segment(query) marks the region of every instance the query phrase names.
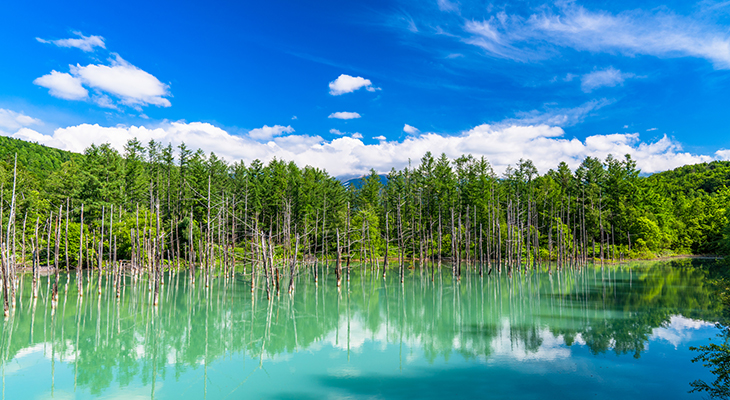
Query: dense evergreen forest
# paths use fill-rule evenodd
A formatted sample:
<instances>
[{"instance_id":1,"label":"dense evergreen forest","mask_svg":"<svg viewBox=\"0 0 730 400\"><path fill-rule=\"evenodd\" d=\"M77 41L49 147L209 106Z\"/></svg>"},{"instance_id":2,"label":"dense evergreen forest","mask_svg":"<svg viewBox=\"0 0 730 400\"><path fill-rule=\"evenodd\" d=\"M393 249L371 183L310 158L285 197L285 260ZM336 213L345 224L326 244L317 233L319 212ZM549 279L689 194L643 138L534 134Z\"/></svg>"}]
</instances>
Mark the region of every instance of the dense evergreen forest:
<instances>
[{"instance_id":1,"label":"dense evergreen forest","mask_svg":"<svg viewBox=\"0 0 730 400\"><path fill-rule=\"evenodd\" d=\"M120 265L143 266L151 272L190 266L192 280L201 269L207 280L213 270L229 275L260 264L267 281L282 270L294 275L298 261L316 264L325 260L336 260L334 271L340 279L344 262L361 261L385 273L389 265L403 270L427 259L438 265L446 261L458 276L463 266L478 268L484 274L493 268L526 269L550 261L557 266L674 254L723 254L730 250L730 188L730 161L687 166L643 178L631 157L586 158L574 172L564 162L541 176L530 160L521 160L502 175L495 174L487 159L466 155L454 160L428 153L413 167L389 171L385 185L375 170L356 185L345 185L322 170L279 160L230 164L215 155L186 147L129 141L121 154L107 144L93 145L80 155L0 137L0 170L4 277L18 266L45 265L78 270Z\"/></svg>"},{"instance_id":2,"label":"dense evergreen forest","mask_svg":"<svg viewBox=\"0 0 730 400\"><path fill-rule=\"evenodd\" d=\"M117 236L120 260L131 258L130 227L155 231L158 209L161 234L173 240L171 247L187 254L191 216L195 246L200 238L244 250L255 232L271 235L275 253L293 251L295 236L300 239L299 255L335 255L339 231L342 248L356 257L366 252L382 257L387 245L391 257L419 258L432 257L474 259L482 256L492 259L509 257L524 262L586 258L648 257L664 254L718 254L726 252L730 190L730 161L690 165L642 178L631 157L586 158L577 170L571 171L564 162L540 176L530 160L521 160L501 177L494 173L488 161L467 155L454 160L426 153L417 167L390 171L385 181L374 171L355 185L343 185L324 171L279 160L230 164L211 153L152 142L145 145L137 141L128 142L122 155L108 145L91 146L81 155L0 136L0 177L3 188L3 227L12 214L14 234L32 247L37 220L39 247L48 243L47 231L59 214L69 219L69 263L76 266L82 203L86 236L101 235L102 214L107 225L116 224L111 236ZM12 204L14 158L17 153L16 205Z\"/></svg>"}]
</instances>

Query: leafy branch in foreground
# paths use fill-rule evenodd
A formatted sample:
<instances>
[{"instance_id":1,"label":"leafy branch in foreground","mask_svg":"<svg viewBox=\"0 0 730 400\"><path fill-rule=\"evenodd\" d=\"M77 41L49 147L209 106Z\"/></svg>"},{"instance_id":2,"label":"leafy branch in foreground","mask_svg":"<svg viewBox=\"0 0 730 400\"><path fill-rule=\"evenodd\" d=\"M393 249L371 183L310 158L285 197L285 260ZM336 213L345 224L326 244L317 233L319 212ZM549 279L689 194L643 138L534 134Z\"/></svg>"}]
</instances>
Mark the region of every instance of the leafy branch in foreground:
<instances>
[{"instance_id":1,"label":"leafy branch in foreground","mask_svg":"<svg viewBox=\"0 0 730 400\"><path fill-rule=\"evenodd\" d=\"M706 392L711 398L720 399L726 399L730 398L730 329L717 325L724 330L717 336L722 338L722 343L711 343L707 345L696 347L689 347L693 351L699 351L700 355L691 360L694 362L702 362L704 366L711 369L716 378L713 382L709 383L699 379L690 383L693 389L689 393L698 392Z\"/></svg>"}]
</instances>

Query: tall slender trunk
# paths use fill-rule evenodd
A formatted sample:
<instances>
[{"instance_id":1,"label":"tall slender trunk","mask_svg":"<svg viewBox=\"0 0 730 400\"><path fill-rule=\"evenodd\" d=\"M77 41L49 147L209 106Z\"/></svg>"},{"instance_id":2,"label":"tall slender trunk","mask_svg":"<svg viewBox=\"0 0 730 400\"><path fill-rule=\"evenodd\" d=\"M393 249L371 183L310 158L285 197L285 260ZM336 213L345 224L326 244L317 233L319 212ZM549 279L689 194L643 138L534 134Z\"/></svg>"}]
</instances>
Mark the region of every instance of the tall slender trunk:
<instances>
[{"instance_id":1,"label":"tall slender trunk","mask_svg":"<svg viewBox=\"0 0 730 400\"><path fill-rule=\"evenodd\" d=\"M454 210L452 206L451 211L451 243L452 271L452 275L456 277L456 267L457 269L456 260L456 236L454 218Z\"/></svg>"},{"instance_id":2,"label":"tall slender trunk","mask_svg":"<svg viewBox=\"0 0 730 400\"><path fill-rule=\"evenodd\" d=\"M383 279L387 278L386 277L386 272L388 261L389 241L389 237L388 212L386 209L385 218L385 251L383 263L382 274Z\"/></svg>"},{"instance_id":3,"label":"tall slender trunk","mask_svg":"<svg viewBox=\"0 0 730 400\"><path fill-rule=\"evenodd\" d=\"M290 281L288 291L289 294L291 294L294 288L294 280L298 251L300 238L299 235L296 235L295 249L294 254L291 261L290 268Z\"/></svg>"},{"instance_id":4,"label":"tall slender trunk","mask_svg":"<svg viewBox=\"0 0 730 400\"><path fill-rule=\"evenodd\" d=\"M440 270L442 263L442 241L443 243L442 236L442 217L441 208L439 205L439 215L438 236L438 266L439 270ZM432 270L432 283L434 280L434 274Z\"/></svg>"},{"instance_id":5,"label":"tall slender trunk","mask_svg":"<svg viewBox=\"0 0 730 400\"><path fill-rule=\"evenodd\" d=\"M162 273L161 257L164 245L164 241L162 238L160 219L160 214L159 197L156 203L156 226L154 243L153 248L153 272L155 276L154 296L153 305L157 306L159 302L159 292Z\"/></svg>"},{"instance_id":6,"label":"tall slender trunk","mask_svg":"<svg viewBox=\"0 0 730 400\"><path fill-rule=\"evenodd\" d=\"M71 270L70 269L69 252L68 253L69 247L68 241L69 227L70 202L70 198L67 198L66 205L66 210L65 233L64 241L65 253L65 263L67 271Z\"/></svg>"},{"instance_id":7,"label":"tall slender trunk","mask_svg":"<svg viewBox=\"0 0 730 400\"><path fill-rule=\"evenodd\" d=\"M205 282L205 287L209 287L210 273L211 263L212 250L211 241L212 235L210 227L211 221L211 177L209 174L208 184L207 207L206 235L205 254L206 252L205 267L206 271Z\"/></svg>"},{"instance_id":8,"label":"tall slender trunk","mask_svg":"<svg viewBox=\"0 0 730 400\"><path fill-rule=\"evenodd\" d=\"M33 276L32 281L32 290L33 298L38 298L38 289L39 267L39 255L40 251L39 232L39 216L37 216L35 228L34 238L33 261L33 268L32 272Z\"/></svg>"},{"instance_id":9,"label":"tall slender trunk","mask_svg":"<svg viewBox=\"0 0 730 400\"><path fill-rule=\"evenodd\" d=\"M340 237L339 228L337 228L336 231L336 240L337 250L336 271L337 287L341 287L342 265L341 259L342 253L340 243Z\"/></svg>"},{"instance_id":10,"label":"tall slender trunk","mask_svg":"<svg viewBox=\"0 0 730 400\"><path fill-rule=\"evenodd\" d=\"M58 300L58 291L59 269L59 253L61 229L61 223L63 210L63 206L59 206L59 213L57 217L55 233L56 238L55 242L54 259L54 281L52 299L52 307L56 307L55 306Z\"/></svg>"},{"instance_id":11,"label":"tall slender trunk","mask_svg":"<svg viewBox=\"0 0 730 400\"><path fill-rule=\"evenodd\" d=\"M103 205L102 210L102 222L101 226L100 239L98 243L98 250L99 248L98 257L98 282L97 289L98 295L101 295L102 290L101 287L101 282L103 253L104 231L105 209Z\"/></svg>"}]
</instances>

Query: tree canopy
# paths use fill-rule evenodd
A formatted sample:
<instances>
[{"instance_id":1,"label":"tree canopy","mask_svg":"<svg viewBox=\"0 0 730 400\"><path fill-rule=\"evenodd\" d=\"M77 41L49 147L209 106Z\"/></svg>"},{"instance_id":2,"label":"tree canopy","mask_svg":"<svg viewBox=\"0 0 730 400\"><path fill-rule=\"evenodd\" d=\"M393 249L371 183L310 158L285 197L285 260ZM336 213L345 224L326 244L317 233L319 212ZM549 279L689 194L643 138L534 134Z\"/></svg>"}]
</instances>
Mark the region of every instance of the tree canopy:
<instances>
[{"instance_id":1,"label":"tree canopy","mask_svg":"<svg viewBox=\"0 0 730 400\"><path fill-rule=\"evenodd\" d=\"M14 139L0 138L0 179L6 192L1 207L9 210L15 153L18 158L18 208L14 215L15 235L33 241L36 219L45 233L54 215L68 200L71 230L80 230L81 208L84 204L85 228L91 234L102 226L101 216L113 210L122 248L131 248L123 239L130 235L122 221L148 220L159 211L163 231L175 232L184 252L191 244L181 230L194 226L196 232L245 249L254 230L269 232L279 251L289 251L299 237L303 254L332 254L336 251L335 237L338 232L349 235L348 256L381 256L387 244L391 255L404 258L505 259L526 263L592 258L651 257L662 254L727 254L730 249L730 188L730 162L714 162L687 166L644 177L631 157L586 158L573 172L565 162L540 175L531 160L520 160L500 176L494 172L488 160L466 155L453 160L427 152L416 166L390 171L386 178L374 170L355 184L344 185L325 171L280 160L229 163L213 153L160 143L129 140L121 153L108 144L92 145L80 155ZM51 237L39 233L39 247ZM11 213L3 212L5 227Z\"/></svg>"}]
</instances>

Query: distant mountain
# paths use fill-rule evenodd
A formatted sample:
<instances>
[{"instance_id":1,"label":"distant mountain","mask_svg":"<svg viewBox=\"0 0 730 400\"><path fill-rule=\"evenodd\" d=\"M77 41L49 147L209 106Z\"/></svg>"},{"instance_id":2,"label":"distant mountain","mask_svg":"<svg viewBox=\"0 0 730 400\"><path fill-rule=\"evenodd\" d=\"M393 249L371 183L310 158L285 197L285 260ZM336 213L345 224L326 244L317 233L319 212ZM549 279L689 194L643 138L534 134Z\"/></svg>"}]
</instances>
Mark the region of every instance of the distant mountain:
<instances>
[{"instance_id":1,"label":"distant mountain","mask_svg":"<svg viewBox=\"0 0 730 400\"><path fill-rule=\"evenodd\" d=\"M371 175L364 175L359 177L346 180L342 182L343 186L348 187L352 186L355 188L359 188L362 186L364 179ZM379 174L381 184L385 186L388 182L387 174Z\"/></svg>"}]
</instances>

